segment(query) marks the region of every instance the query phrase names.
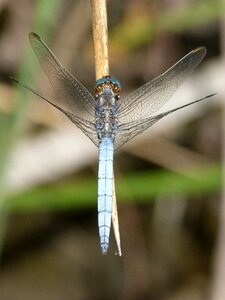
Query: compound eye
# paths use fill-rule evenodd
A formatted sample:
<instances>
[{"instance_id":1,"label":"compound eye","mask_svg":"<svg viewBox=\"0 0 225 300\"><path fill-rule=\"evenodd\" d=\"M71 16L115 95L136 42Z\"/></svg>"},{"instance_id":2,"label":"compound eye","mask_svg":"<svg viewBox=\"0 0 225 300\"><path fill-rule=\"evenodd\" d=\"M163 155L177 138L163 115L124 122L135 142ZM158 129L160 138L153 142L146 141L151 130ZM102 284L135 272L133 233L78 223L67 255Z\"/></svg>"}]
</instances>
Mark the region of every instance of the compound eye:
<instances>
[{"instance_id":1,"label":"compound eye","mask_svg":"<svg viewBox=\"0 0 225 300\"><path fill-rule=\"evenodd\" d=\"M118 85L114 83L113 85L113 89L115 92L119 92L120 90L119 86Z\"/></svg>"},{"instance_id":2,"label":"compound eye","mask_svg":"<svg viewBox=\"0 0 225 300\"><path fill-rule=\"evenodd\" d=\"M120 87L115 83L111 83L111 87L115 93L119 93L120 89Z\"/></svg>"},{"instance_id":3,"label":"compound eye","mask_svg":"<svg viewBox=\"0 0 225 300\"><path fill-rule=\"evenodd\" d=\"M111 85L114 91L115 92L119 92L121 90L121 86L119 80L118 81L115 77L111 77L110 79Z\"/></svg>"},{"instance_id":4,"label":"compound eye","mask_svg":"<svg viewBox=\"0 0 225 300\"><path fill-rule=\"evenodd\" d=\"M111 88L115 93L119 93L121 89L121 87L120 82L114 77L106 76L101 78L96 81L96 93L99 93L103 91L105 85L109 86L109 84Z\"/></svg>"},{"instance_id":5,"label":"compound eye","mask_svg":"<svg viewBox=\"0 0 225 300\"><path fill-rule=\"evenodd\" d=\"M106 78L104 77L102 78L101 78L96 81L96 85L95 86L96 92L101 92L103 88L103 86L106 82Z\"/></svg>"},{"instance_id":6,"label":"compound eye","mask_svg":"<svg viewBox=\"0 0 225 300\"><path fill-rule=\"evenodd\" d=\"M104 84L102 83L97 85L96 86L96 92L98 93L102 91L103 87Z\"/></svg>"}]
</instances>

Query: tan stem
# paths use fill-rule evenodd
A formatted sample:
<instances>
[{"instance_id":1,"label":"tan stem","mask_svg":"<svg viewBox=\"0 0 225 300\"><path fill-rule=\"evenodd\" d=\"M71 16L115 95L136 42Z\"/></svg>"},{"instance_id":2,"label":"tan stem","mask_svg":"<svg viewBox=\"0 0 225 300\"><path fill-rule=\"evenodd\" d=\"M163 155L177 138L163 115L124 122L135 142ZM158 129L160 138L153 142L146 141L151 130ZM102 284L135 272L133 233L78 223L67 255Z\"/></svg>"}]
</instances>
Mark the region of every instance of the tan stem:
<instances>
[{"instance_id":1,"label":"tan stem","mask_svg":"<svg viewBox=\"0 0 225 300\"><path fill-rule=\"evenodd\" d=\"M105 76L109 75L108 49L108 40L107 19L106 0L92 0L92 18L93 36L94 48L95 64L96 80ZM115 185L113 179L113 203L112 220L117 247L118 251L118 255L122 255L121 251L120 240L119 224L118 219L118 215L116 202Z\"/></svg>"},{"instance_id":2,"label":"tan stem","mask_svg":"<svg viewBox=\"0 0 225 300\"><path fill-rule=\"evenodd\" d=\"M108 38L107 21L106 0L92 0L92 20L93 34L94 48L95 64L96 76L96 80L105 76L109 75L108 49Z\"/></svg>"}]
</instances>

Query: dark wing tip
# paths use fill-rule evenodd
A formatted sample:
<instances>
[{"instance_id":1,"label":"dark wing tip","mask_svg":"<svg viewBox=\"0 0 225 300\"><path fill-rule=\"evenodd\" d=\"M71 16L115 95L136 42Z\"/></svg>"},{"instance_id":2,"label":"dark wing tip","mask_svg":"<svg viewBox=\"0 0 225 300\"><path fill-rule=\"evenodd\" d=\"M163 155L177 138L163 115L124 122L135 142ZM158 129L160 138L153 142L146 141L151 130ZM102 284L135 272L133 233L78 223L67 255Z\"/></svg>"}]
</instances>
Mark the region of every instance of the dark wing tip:
<instances>
[{"instance_id":1,"label":"dark wing tip","mask_svg":"<svg viewBox=\"0 0 225 300\"><path fill-rule=\"evenodd\" d=\"M9 78L13 81L17 83L18 83L20 82L11 75L9 75Z\"/></svg>"},{"instance_id":2,"label":"dark wing tip","mask_svg":"<svg viewBox=\"0 0 225 300\"><path fill-rule=\"evenodd\" d=\"M40 36L33 32L30 32L29 34L29 38L30 40L34 38L40 41L41 41L41 40Z\"/></svg>"},{"instance_id":3,"label":"dark wing tip","mask_svg":"<svg viewBox=\"0 0 225 300\"><path fill-rule=\"evenodd\" d=\"M199 54L203 57L205 56L207 52L207 48L203 46L199 47L198 47L191 51L194 53Z\"/></svg>"},{"instance_id":4,"label":"dark wing tip","mask_svg":"<svg viewBox=\"0 0 225 300\"><path fill-rule=\"evenodd\" d=\"M205 99L210 98L214 96L219 94L216 92L215 93L208 95L204 98L207 98Z\"/></svg>"}]
</instances>

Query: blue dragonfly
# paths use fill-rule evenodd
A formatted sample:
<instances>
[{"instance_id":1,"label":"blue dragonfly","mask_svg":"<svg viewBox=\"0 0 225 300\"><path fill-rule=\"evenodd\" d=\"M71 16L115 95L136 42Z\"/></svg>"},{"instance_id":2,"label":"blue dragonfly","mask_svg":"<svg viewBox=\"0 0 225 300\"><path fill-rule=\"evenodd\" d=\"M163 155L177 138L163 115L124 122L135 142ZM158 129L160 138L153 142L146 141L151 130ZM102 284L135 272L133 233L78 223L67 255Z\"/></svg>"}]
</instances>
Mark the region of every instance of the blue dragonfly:
<instances>
[{"instance_id":1,"label":"blue dragonfly","mask_svg":"<svg viewBox=\"0 0 225 300\"><path fill-rule=\"evenodd\" d=\"M113 153L127 142L147 129L164 117L176 111L215 95L213 94L176 108L159 114L154 114L158 110L168 101L177 89L191 74L206 55L206 47L200 47L195 49L190 52L165 72L136 90L124 98L120 98L121 84L116 78L110 76L106 76L97 80L95 88L96 92L94 96L63 66L41 38L37 34L30 32L29 37L30 43L39 61L55 92L53 99L48 99L37 92L35 90L13 78L18 83L43 99L65 114L99 149L98 188L98 223L101 249L103 254L106 254L108 249L112 214L113 184Z\"/></svg>"}]
</instances>

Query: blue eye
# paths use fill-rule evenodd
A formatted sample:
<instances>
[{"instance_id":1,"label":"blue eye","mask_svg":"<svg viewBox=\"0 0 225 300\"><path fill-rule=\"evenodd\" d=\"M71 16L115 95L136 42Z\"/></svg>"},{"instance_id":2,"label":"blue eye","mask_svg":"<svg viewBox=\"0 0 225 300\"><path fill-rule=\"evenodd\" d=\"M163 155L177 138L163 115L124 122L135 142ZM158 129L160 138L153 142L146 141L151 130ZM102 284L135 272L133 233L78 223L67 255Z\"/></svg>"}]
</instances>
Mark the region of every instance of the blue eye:
<instances>
[{"instance_id":1,"label":"blue eye","mask_svg":"<svg viewBox=\"0 0 225 300\"><path fill-rule=\"evenodd\" d=\"M121 85L118 79L114 77L110 77L110 79L109 79L112 84L113 82L113 84L118 86L119 89L121 89Z\"/></svg>"},{"instance_id":2,"label":"blue eye","mask_svg":"<svg viewBox=\"0 0 225 300\"><path fill-rule=\"evenodd\" d=\"M121 85L119 81L119 79L118 81L115 77L105 76L101 78L96 81L96 85L95 87L97 92L100 92L102 89L103 85L108 84L110 84L111 88L113 89L115 93L118 93L121 89Z\"/></svg>"},{"instance_id":3,"label":"blue eye","mask_svg":"<svg viewBox=\"0 0 225 300\"><path fill-rule=\"evenodd\" d=\"M107 80L106 77L103 77L99 79L96 81L96 87L99 85L104 84L106 81Z\"/></svg>"}]
</instances>

